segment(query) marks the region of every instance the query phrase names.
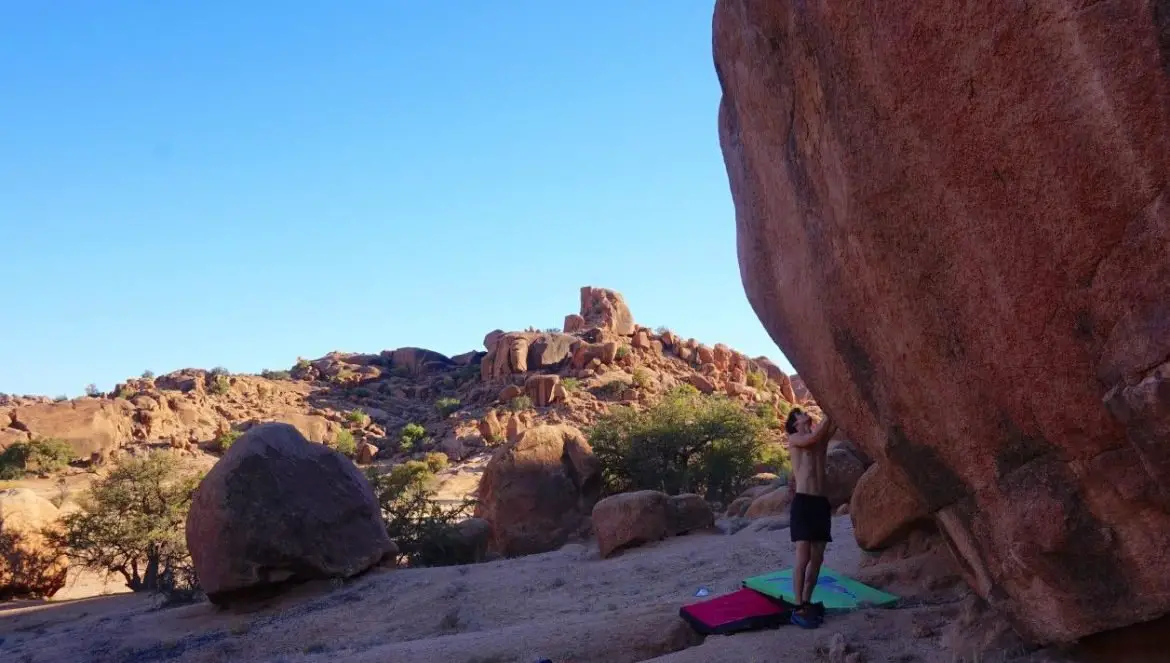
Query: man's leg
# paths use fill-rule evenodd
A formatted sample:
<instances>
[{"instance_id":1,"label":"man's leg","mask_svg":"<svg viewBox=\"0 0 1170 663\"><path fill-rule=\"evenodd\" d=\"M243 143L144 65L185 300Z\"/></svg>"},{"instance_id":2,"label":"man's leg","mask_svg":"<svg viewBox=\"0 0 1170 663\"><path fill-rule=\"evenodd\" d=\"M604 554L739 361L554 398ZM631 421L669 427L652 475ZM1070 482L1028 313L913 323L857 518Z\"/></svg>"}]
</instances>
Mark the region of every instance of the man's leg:
<instances>
[{"instance_id":1,"label":"man's leg","mask_svg":"<svg viewBox=\"0 0 1170 663\"><path fill-rule=\"evenodd\" d=\"M824 541L816 541L809 544L809 556L806 569L803 575L805 579L804 586L804 594L800 595L802 604L811 604L812 600L812 595L818 581L819 576L819 572L823 563L826 544Z\"/></svg>"},{"instance_id":2,"label":"man's leg","mask_svg":"<svg viewBox=\"0 0 1170 663\"><path fill-rule=\"evenodd\" d=\"M793 595L799 607L802 607L806 602L804 598L804 594L806 579L806 569L811 557L811 550L812 546L809 541L796 541L796 561L793 568Z\"/></svg>"}]
</instances>

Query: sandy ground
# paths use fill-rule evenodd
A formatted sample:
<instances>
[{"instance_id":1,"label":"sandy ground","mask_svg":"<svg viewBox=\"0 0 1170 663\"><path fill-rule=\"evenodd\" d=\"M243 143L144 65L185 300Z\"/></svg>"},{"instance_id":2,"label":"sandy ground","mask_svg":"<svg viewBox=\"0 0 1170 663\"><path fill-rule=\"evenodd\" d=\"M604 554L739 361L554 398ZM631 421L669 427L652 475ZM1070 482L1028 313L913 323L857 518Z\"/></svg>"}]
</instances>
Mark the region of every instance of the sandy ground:
<instances>
[{"instance_id":1,"label":"sandy ground","mask_svg":"<svg viewBox=\"0 0 1170 663\"><path fill-rule=\"evenodd\" d=\"M557 663L718 662L890 661L899 663L974 660L955 650L974 640L954 639L955 625L972 622L969 591L936 579L945 574L916 558L874 566L863 564L864 555L855 546L848 517L836 518L826 562L832 568L900 593L905 599L895 608L865 610L828 618L821 629L805 631L794 626L731 636L698 637L677 615L701 586L717 594L737 589L744 577L792 565L792 547L785 530L690 535L627 551L609 560L599 560L595 546L572 544L557 552L472 566L373 572L352 581L303 585L270 602L226 611L205 603L160 609L152 597L127 594L68 601L10 603L0 607L0 660L24 663L44 662L143 663L158 661L225 663L229 661L393 663L532 663L544 657ZM1010 660L1061 661L1041 651ZM1010 659L1001 650L980 657L982 663ZM834 645L843 656L828 656Z\"/></svg>"}]
</instances>

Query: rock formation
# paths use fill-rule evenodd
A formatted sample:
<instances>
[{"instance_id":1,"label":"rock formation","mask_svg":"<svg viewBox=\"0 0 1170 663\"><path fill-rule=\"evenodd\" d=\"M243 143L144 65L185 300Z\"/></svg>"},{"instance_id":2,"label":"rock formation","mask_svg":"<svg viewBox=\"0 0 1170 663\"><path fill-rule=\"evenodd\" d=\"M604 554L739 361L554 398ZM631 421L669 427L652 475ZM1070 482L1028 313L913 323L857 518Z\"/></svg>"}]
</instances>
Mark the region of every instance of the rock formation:
<instances>
[{"instance_id":1,"label":"rock formation","mask_svg":"<svg viewBox=\"0 0 1170 663\"><path fill-rule=\"evenodd\" d=\"M353 576L368 569L397 551L381 520L380 509L370 484L349 459L322 445L310 443L291 424L271 423L255 427L239 439L210 471L195 491L186 526L186 540L202 587L212 602L223 603L284 581Z\"/></svg>"},{"instance_id":2,"label":"rock formation","mask_svg":"<svg viewBox=\"0 0 1170 663\"><path fill-rule=\"evenodd\" d=\"M714 59L723 93L717 125L735 206L742 280L751 306L825 409L937 519L971 586L1035 642L1062 641L1148 619L1170 612L1170 445L1170 304L1170 35L1165 2L965 4L927 0L903 11L859 0L832 4L718 0L714 16Z\"/></svg>"}]
</instances>

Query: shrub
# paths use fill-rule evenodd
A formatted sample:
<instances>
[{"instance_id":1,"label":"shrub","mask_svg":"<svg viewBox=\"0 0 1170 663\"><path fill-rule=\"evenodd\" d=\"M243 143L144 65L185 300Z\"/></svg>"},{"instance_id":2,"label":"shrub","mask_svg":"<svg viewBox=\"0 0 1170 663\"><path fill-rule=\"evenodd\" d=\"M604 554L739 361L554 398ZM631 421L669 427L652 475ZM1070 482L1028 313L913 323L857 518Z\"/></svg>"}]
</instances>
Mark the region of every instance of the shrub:
<instances>
[{"instance_id":1,"label":"shrub","mask_svg":"<svg viewBox=\"0 0 1170 663\"><path fill-rule=\"evenodd\" d=\"M308 369L310 366L310 362L306 359L299 357L292 370L302 371Z\"/></svg>"},{"instance_id":2,"label":"shrub","mask_svg":"<svg viewBox=\"0 0 1170 663\"><path fill-rule=\"evenodd\" d=\"M509 402L508 407L512 412L520 412L534 408L533 407L533 402L531 398L526 395L523 395L512 398Z\"/></svg>"},{"instance_id":3,"label":"shrub","mask_svg":"<svg viewBox=\"0 0 1170 663\"><path fill-rule=\"evenodd\" d=\"M618 347L615 355L615 359L619 360L623 359L630 354L630 347L627 345L622 345Z\"/></svg>"},{"instance_id":4,"label":"shrub","mask_svg":"<svg viewBox=\"0 0 1170 663\"><path fill-rule=\"evenodd\" d=\"M140 376L144 379L152 379L155 377L155 373L149 369L144 371Z\"/></svg>"},{"instance_id":5,"label":"shrub","mask_svg":"<svg viewBox=\"0 0 1170 663\"><path fill-rule=\"evenodd\" d=\"M409 378L411 374L410 368L404 365L400 365L392 368L390 372L391 376L401 378Z\"/></svg>"},{"instance_id":6,"label":"shrub","mask_svg":"<svg viewBox=\"0 0 1170 663\"><path fill-rule=\"evenodd\" d=\"M225 377L229 375L229 371L224 367L218 366L213 368L209 372L209 374L216 377L223 376Z\"/></svg>"},{"instance_id":7,"label":"shrub","mask_svg":"<svg viewBox=\"0 0 1170 663\"><path fill-rule=\"evenodd\" d=\"M655 329L655 333L659 336L661 336L670 332L669 328L665 326L659 326Z\"/></svg>"},{"instance_id":8,"label":"shrub","mask_svg":"<svg viewBox=\"0 0 1170 663\"><path fill-rule=\"evenodd\" d=\"M337 432L334 442L334 446L337 451L342 454L351 457L356 453L356 441L354 435L348 430L343 429Z\"/></svg>"},{"instance_id":9,"label":"shrub","mask_svg":"<svg viewBox=\"0 0 1170 663\"><path fill-rule=\"evenodd\" d=\"M461 403L459 399L451 397L445 397L438 399L435 403L435 407L439 414L444 418L449 416L461 407Z\"/></svg>"},{"instance_id":10,"label":"shrub","mask_svg":"<svg viewBox=\"0 0 1170 663\"><path fill-rule=\"evenodd\" d=\"M219 374L214 376L208 391L214 394L223 395L230 391L230 379L225 375Z\"/></svg>"},{"instance_id":11,"label":"shrub","mask_svg":"<svg viewBox=\"0 0 1170 663\"><path fill-rule=\"evenodd\" d=\"M448 456L444 453L440 452L429 452L425 454L424 461L428 467L432 472L437 473L447 468L449 464Z\"/></svg>"},{"instance_id":12,"label":"shrub","mask_svg":"<svg viewBox=\"0 0 1170 663\"><path fill-rule=\"evenodd\" d=\"M415 423L410 423L404 426L400 434L399 449L404 452L410 452L416 445L420 445L427 437L425 428L419 424Z\"/></svg>"},{"instance_id":13,"label":"shrub","mask_svg":"<svg viewBox=\"0 0 1170 663\"><path fill-rule=\"evenodd\" d=\"M621 396L630 385L621 379L615 378L603 384L596 389L598 395L611 398L617 398Z\"/></svg>"},{"instance_id":14,"label":"shrub","mask_svg":"<svg viewBox=\"0 0 1170 663\"><path fill-rule=\"evenodd\" d=\"M766 388L768 380L766 374L760 371L749 370L746 376L748 386L761 390Z\"/></svg>"},{"instance_id":15,"label":"shrub","mask_svg":"<svg viewBox=\"0 0 1170 663\"><path fill-rule=\"evenodd\" d=\"M772 429L781 429L784 423L777 417L776 410L771 404L761 404L756 409L756 413L765 427Z\"/></svg>"},{"instance_id":16,"label":"shrub","mask_svg":"<svg viewBox=\"0 0 1170 663\"><path fill-rule=\"evenodd\" d=\"M229 430L217 436L213 442L213 445L215 449L222 453L226 452L243 434L241 431L235 430Z\"/></svg>"},{"instance_id":17,"label":"shrub","mask_svg":"<svg viewBox=\"0 0 1170 663\"><path fill-rule=\"evenodd\" d=\"M90 397L100 397L102 393L95 384L91 383L85 387L85 394Z\"/></svg>"},{"instance_id":18,"label":"shrub","mask_svg":"<svg viewBox=\"0 0 1170 663\"><path fill-rule=\"evenodd\" d=\"M263 369L260 375L264 378L274 380L288 380L292 377L290 371L284 370L275 370Z\"/></svg>"},{"instance_id":19,"label":"shrub","mask_svg":"<svg viewBox=\"0 0 1170 663\"><path fill-rule=\"evenodd\" d=\"M27 473L34 473L42 475L61 470L68 466L75 458L72 448L68 443L59 439L49 438L14 443L0 453L0 479L9 480L20 479Z\"/></svg>"},{"instance_id":20,"label":"shrub","mask_svg":"<svg viewBox=\"0 0 1170 663\"><path fill-rule=\"evenodd\" d=\"M119 389L116 395L118 398L127 399L132 398L136 394L135 390L128 385L122 385Z\"/></svg>"},{"instance_id":21,"label":"shrub","mask_svg":"<svg viewBox=\"0 0 1170 663\"><path fill-rule=\"evenodd\" d=\"M688 492L703 494L710 500L727 501L742 492L760 460L763 449L762 424L758 418L726 398L693 394L683 389L675 389L650 409L641 413L626 407L615 408L588 431L591 445L602 466L606 488L610 493L644 489L660 490L669 494Z\"/></svg>"},{"instance_id":22,"label":"shrub","mask_svg":"<svg viewBox=\"0 0 1170 663\"><path fill-rule=\"evenodd\" d=\"M411 566L436 566L471 563L478 560L470 558L470 550L460 540L456 525L469 515L474 502L466 500L456 507L447 507L435 500L434 472L426 461L409 461L394 467L386 475L378 475L374 467L366 471L380 504L383 520L390 538L398 545L400 558Z\"/></svg>"},{"instance_id":23,"label":"shrub","mask_svg":"<svg viewBox=\"0 0 1170 663\"><path fill-rule=\"evenodd\" d=\"M167 583L176 584L178 578L188 578L194 584L190 559L186 546L184 527L192 493L200 477L171 452L159 451L142 457L128 459L118 464L106 478L97 480L80 499L80 510L63 516L61 531L49 534L52 542L63 547L72 560L87 568L120 573L132 591L154 591L167 589Z\"/></svg>"},{"instance_id":24,"label":"shrub","mask_svg":"<svg viewBox=\"0 0 1170 663\"><path fill-rule=\"evenodd\" d=\"M54 399L55 402L64 402L69 400L69 396L63 394L56 396Z\"/></svg>"},{"instance_id":25,"label":"shrub","mask_svg":"<svg viewBox=\"0 0 1170 663\"><path fill-rule=\"evenodd\" d=\"M358 408L345 413L344 417L349 423L354 424L360 427L364 427L370 423L370 418L368 414Z\"/></svg>"},{"instance_id":26,"label":"shrub","mask_svg":"<svg viewBox=\"0 0 1170 663\"><path fill-rule=\"evenodd\" d=\"M650 374L647 370L640 368L633 370L633 384L640 389L649 389L652 384L652 380Z\"/></svg>"},{"instance_id":27,"label":"shrub","mask_svg":"<svg viewBox=\"0 0 1170 663\"><path fill-rule=\"evenodd\" d=\"M580 383L577 378L569 377L565 377L561 382L567 392L571 393L577 391L580 387Z\"/></svg>"},{"instance_id":28,"label":"shrub","mask_svg":"<svg viewBox=\"0 0 1170 663\"><path fill-rule=\"evenodd\" d=\"M793 408L793 405L782 399L781 399L776 408L778 417L781 421L781 425L783 425L783 421L787 419L788 416Z\"/></svg>"}]
</instances>

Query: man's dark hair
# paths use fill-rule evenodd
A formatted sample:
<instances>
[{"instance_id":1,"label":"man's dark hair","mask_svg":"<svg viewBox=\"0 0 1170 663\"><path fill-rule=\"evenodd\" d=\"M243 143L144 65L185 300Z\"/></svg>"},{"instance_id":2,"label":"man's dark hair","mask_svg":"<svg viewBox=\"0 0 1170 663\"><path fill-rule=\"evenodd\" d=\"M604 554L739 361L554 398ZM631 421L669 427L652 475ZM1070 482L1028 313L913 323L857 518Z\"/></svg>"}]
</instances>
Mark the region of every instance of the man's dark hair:
<instances>
[{"instance_id":1,"label":"man's dark hair","mask_svg":"<svg viewBox=\"0 0 1170 663\"><path fill-rule=\"evenodd\" d=\"M793 408L790 412L785 422L785 429L788 434L792 434L796 433L796 421L798 416L804 414L803 410L800 408Z\"/></svg>"}]
</instances>

